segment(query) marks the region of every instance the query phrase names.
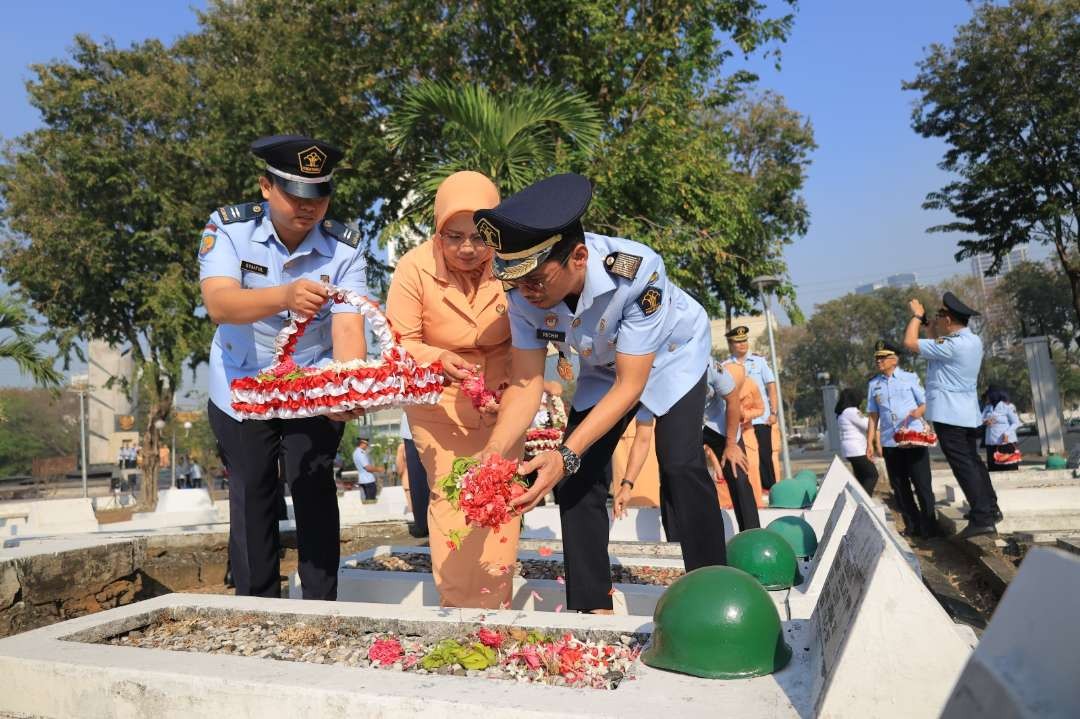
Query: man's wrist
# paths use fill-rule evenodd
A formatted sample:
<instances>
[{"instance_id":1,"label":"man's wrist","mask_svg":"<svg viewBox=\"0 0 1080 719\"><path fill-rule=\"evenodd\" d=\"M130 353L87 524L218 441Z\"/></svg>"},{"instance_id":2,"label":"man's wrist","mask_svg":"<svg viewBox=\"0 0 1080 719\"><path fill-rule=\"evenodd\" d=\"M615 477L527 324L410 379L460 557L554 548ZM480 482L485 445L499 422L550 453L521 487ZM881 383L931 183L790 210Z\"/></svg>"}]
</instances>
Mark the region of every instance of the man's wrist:
<instances>
[{"instance_id":1,"label":"man's wrist","mask_svg":"<svg viewBox=\"0 0 1080 719\"><path fill-rule=\"evenodd\" d=\"M580 469L581 461L581 456L565 445L561 445L557 451L562 459L563 471L564 476L574 475Z\"/></svg>"}]
</instances>

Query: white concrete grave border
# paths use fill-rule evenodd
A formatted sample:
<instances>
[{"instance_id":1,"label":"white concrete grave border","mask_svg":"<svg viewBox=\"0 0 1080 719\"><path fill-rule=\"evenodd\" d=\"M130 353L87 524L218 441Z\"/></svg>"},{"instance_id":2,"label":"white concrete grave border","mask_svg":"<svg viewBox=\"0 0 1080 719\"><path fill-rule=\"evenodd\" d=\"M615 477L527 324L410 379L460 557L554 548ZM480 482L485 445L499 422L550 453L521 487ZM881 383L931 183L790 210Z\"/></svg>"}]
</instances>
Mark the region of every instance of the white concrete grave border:
<instances>
[{"instance_id":1,"label":"white concrete grave border","mask_svg":"<svg viewBox=\"0 0 1080 719\"><path fill-rule=\"evenodd\" d=\"M1007 589L977 647L967 663L942 715L942 719L963 719L980 716L1014 719L1071 719L1080 713L1080 629L1076 619L1076 598L1080 596L1080 559L1056 550L1034 547L1023 561L1016 577Z\"/></svg>"},{"instance_id":2,"label":"white concrete grave border","mask_svg":"<svg viewBox=\"0 0 1080 719\"><path fill-rule=\"evenodd\" d=\"M377 557L403 553L430 554L430 548L409 546L395 547L384 545L343 558L338 576L338 601L386 603L413 606L439 607L440 600L432 573L364 569L356 567L358 563ZM519 610L549 612L560 611L566 604L565 586L556 580L514 577L510 608ZM651 617L656 605L666 588L662 586L630 583L614 583L613 610L617 615ZM682 559L670 558L611 555L611 563L626 566L683 569ZM787 619L789 589L769 592L781 617ZM518 551L518 559L561 562L564 558L560 552L544 556L535 551ZM290 575L289 594L290 599L302 599L302 587L298 574L294 572ZM804 578L809 570L810 562L800 562L799 568Z\"/></svg>"},{"instance_id":3,"label":"white concrete grave border","mask_svg":"<svg viewBox=\"0 0 1080 719\"><path fill-rule=\"evenodd\" d=\"M651 625L638 617L444 609L353 603L307 602L207 595L169 595L0 640L0 677L10 691L0 691L0 711L46 716L142 717L347 715L351 717L421 716L447 717L494 711L505 717L716 716L718 706L729 708L743 719L784 716L904 717L936 715L969 653L967 646L951 628L950 620L922 586L870 510L856 502L851 528L842 540L812 619L784 622L785 637L795 653L791 665L775 675L750 680L709 681L637 667L637 678L607 692L420 675L229 656L199 654L70 642L63 639L82 631L104 636L141 625L152 612L177 606L207 610L262 611L289 615L365 617L395 622L480 622L575 630L650 631Z\"/></svg>"},{"instance_id":4,"label":"white concrete grave border","mask_svg":"<svg viewBox=\"0 0 1080 719\"><path fill-rule=\"evenodd\" d=\"M243 597L172 594L0 640L0 677L7 690L0 692L0 711L44 717L113 717L120 719L211 717L414 717L455 719L495 714L504 718L672 716L714 717L717 705L737 709L740 719L811 716L810 652L801 649L813 646L807 622L785 624L785 637L795 650L791 664L775 675L736 681L712 681L635 666L635 678L610 691L519 684L509 681L413 674L373 669L80 643L64 639L78 633L106 636L140 626L155 612L171 608L268 612L314 618L332 616L373 618L394 625L400 622L520 625L554 631L650 632L651 624L635 617L416 608L374 604L293 601Z\"/></svg>"}]
</instances>

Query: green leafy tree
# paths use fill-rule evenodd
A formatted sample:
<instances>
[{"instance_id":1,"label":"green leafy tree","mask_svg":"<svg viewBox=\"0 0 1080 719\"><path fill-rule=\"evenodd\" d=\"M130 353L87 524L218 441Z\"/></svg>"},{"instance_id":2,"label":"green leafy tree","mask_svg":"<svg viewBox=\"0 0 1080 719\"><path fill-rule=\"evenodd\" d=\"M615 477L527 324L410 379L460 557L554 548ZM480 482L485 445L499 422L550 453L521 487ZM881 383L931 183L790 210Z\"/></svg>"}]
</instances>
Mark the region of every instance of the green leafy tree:
<instances>
[{"instance_id":1,"label":"green leafy tree","mask_svg":"<svg viewBox=\"0 0 1080 719\"><path fill-rule=\"evenodd\" d=\"M1070 284L1066 275L1057 268L1049 264L1026 262L1019 265L1005 275L994 289L994 317L1002 327L1000 333L1007 342L1019 337L1042 335L1049 336L1063 348L1067 359L1077 333L1077 319L1073 308Z\"/></svg>"},{"instance_id":2,"label":"green leafy tree","mask_svg":"<svg viewBox=\"0 0 1080 719\"><path fill-rule=\"evenodd\" d=\"M441 82L427 81L409 88L387 123L387 140L397 151L407 146L421 152L423 159L404 178L416 191L417 197L409 206L409 213L422 224L433 204L435 191L446 177L459 170L476 170L492 178L504 194L511 194L556 171L568 149L585 161L599 139L603 125L598 111L584 95L553 87L513 88L496 96L483 86L469 85L461 87Z\"/></svg>"},{"instance_id":3,"label":"green leafy tree","mask_svg":"<svg viewBox=\"0 0 1080 719\"><path fill-rule=\"evenodd\" d=\"M0 359L12 360L21 372L29 376L38 384L46 386L58 386L62 380L60 373L55 370L53 359L42 353L38 346L39 336L33 332L31 319L24 306L9 296L0 296L0 334L8 335L0 339Z\"/></svg>"},{"instance_id":4,"label":"green leafy tree","mask_svg":"<svg viewBox=\"0 0 1080 719\"><path fill-rule=\"evenodd\" d=\"M78 36L71 60L35 66L28 87L31 102L42 114L43 126L16 139L6 150L0 176L5 234L0 250L6 280L17 284L55 331L67 333L68 343L61 351L71 351L74 334L130 348L137 369L141 371L150 408L142 442L144 476L156 476L158 437L153 422L168 418L184 361L196 365L207 357L211 326L194 312L199 302L195 254L199 230L215 200L203 190L207 168L201 167L201 138L192 134L192 119L199 111L192 101L190 66L176 60L164 46L154 40L122 51ZM143 502L156 503L156 482L144 482Z\"/></svg>"},{"instance_id":5,"label":"green leafy tree","mask_svg":"<svg viewBox=\"0 0 1080 719\"><path fill-rule=\"evenodd\" d=\"M34 458L75 457L79 445L78 400L72 393L57 394L45 389L0 389L0 404L3 408L5 417L0 423L0 477L30 474Z\"/></svg>"},{"instance_id":6,"label":"green leafy tree","mask_svg":"<svg viewBox=\"0 0 1080 719\"><path fill-rule=\"evenodd\" d=\"M1005 5L984 1L975 5L973 19L959 28L951 46L933 44L920 64L917 77L903 86L920 94L912 114L912 127L924 137L941 138L949 145L939 166L956 177L926 198L925 208L949 210L957 219L930 229L945 232L961 232L971 237L960 241L957 259L988 252L996 258L994 272L1005 255L1015 247L1032 241L1050 245L1071 285L1073 311L1080 319L1080 21L1080 0L1012 0Z\"/></svg>"}]
</instances>

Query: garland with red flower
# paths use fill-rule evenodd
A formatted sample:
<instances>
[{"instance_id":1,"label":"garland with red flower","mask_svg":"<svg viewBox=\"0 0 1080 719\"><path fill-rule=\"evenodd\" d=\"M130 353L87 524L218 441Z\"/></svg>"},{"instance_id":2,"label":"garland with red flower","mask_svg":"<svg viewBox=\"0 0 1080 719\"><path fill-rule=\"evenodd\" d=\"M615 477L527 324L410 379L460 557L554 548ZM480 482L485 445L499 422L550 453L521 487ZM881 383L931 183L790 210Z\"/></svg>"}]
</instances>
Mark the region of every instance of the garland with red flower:
<instances>
[{"instance_id":1,"label":"garland with red flower","mask_svg":"<svg viewBox=\"0 0 1080 719\"><path fill-rule=\"evenodd\" d=\"M935 433L931 431L921 431L905 428L899 428L894 433L894 439L899 446L904 447L931 447L937 444L937 437Z\"/></svg>"},{"instance_id":2,"label":"garland with red flower","mask_svg":"<svg viewBox=\"0 0 1080 719\"><path fill-rule=\"evenodd\" d=\"M513 519L510 502L525 493L527 488L522 477L517 473L518 463L493 454L482 463L472 458L458 458L453 462L451 472L439 482L439 488L453 507L465 515L467 527L464 532L450 531L447 543L451 549L458 549L467 533L474 527L491 529L497 533L500 527Z\"/></svg>"},{"instance_id":3,"label":"garland with red flower","mask_svg":"<svg viewBox=\"0 0 1080 719\"><path fill-rule=\"evenodd\" d=\"M255 376L239 378L231 383L231 406L241 419L301 418L350 411L358 408L371 409L418 404L436 404L442 393L442 369L439 363L420 365L400 345L386 318L376 303L350 290L328 286L331 302L354 305L363 314L379 343L382 353L380 360L370 362L359 359L333 363L325 367L300 367L292 360L296 346L310 319L293 317L275 339L275 363Z\"/></svg>"}]
</instances>

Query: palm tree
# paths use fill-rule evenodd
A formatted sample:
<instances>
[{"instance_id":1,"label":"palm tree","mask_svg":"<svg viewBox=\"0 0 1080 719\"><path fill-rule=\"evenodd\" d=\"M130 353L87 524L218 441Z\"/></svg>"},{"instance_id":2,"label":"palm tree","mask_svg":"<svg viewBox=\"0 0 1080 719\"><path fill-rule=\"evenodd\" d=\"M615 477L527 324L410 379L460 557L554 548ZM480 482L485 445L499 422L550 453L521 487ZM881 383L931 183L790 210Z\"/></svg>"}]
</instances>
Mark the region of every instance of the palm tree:
<instances>
[{"instance_id":1,"label":"palm tree","mask_svg":"<svg viewBox=\"0 0 1080 719\"><path fill-rule=\"evenodd\" d=\"M585 95L554 87L517 88L495 95L482 86L459 86L433 81L424 81L408 90L387 123L387 137L392 148L402 151L409 146L421 157L414 172L415 192L404 216L414 218L430 209L438 185L449 175L459 170L476 170L492 178L504 194L514 193L555 170L558 163L572 152L586 158L599 142L603 125L601 114Z\"/></svg>"},{"instance_id":2,"label":"palm tree","mask_svg":"<svg viewBox=\"0 0 1080 719\"><path fill-rule=\"evenodd\" d=\"M37 346L38 338L30 332L31 320L25 308L9 296L0 296L0 334L10 334L0 340L0 360L7 359L13 360L21 372L29 376L38 384L44 386L59 386L63 377L52 367L52 360L40 352Z\"/></svg>"}]
</instances>

